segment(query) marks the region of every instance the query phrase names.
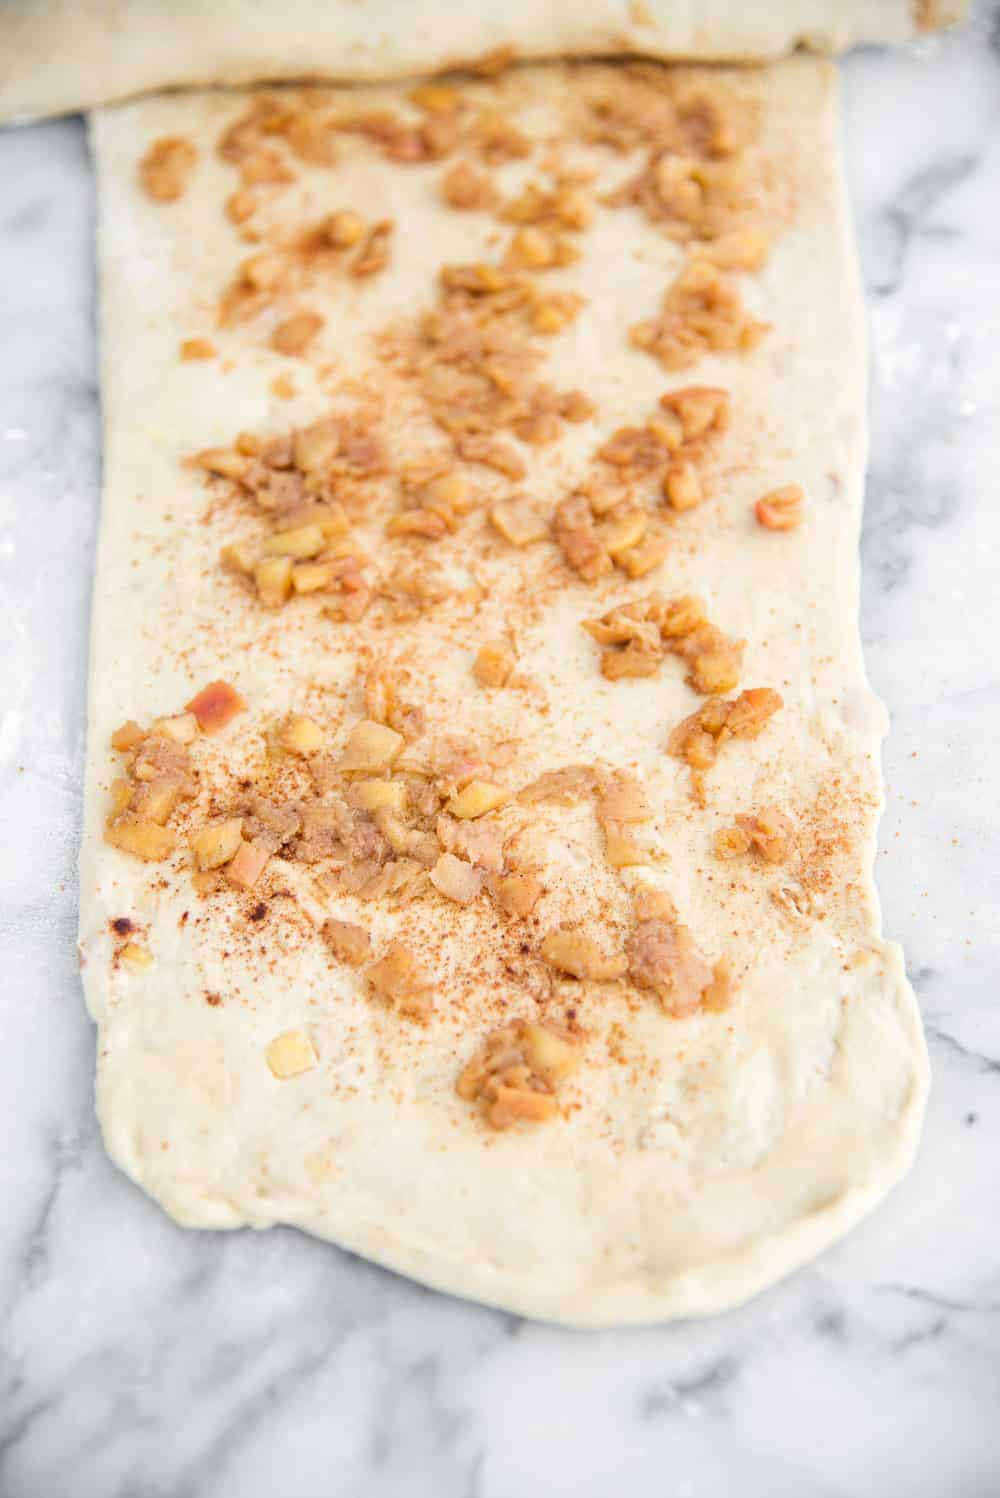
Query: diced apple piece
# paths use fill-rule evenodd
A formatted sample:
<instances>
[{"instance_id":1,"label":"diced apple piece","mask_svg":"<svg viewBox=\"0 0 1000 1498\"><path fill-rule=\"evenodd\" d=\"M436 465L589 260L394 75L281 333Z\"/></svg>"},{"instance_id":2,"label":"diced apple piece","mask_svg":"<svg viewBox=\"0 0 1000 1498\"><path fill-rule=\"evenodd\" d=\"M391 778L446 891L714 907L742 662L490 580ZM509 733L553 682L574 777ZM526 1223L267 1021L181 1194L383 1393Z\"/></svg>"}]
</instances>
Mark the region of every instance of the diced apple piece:
<instances>
[{"instance_id":1,"label":"diced apple piece","mask_svg":"<svg viewBox=\"0 0 1000 1498\"><path fill-rule=\"evenodd\" d=\"M523 547L542 539L548 534L548 525L543 515L525 500L511 500L497 503L489 510L489 519L493 526L511 544L517 547Z\"/></svg>"},{"instance_id":2,"label":"diced apple piece","mask_svg":"<svg viewBox=\"0 0 1000 1498\"><path fill-rule=\"evenodd\" d=\"M180 349L180 358L184 361L199 361L214 358L218 351L215 344L209 339L198 337L181 340Z\"/></svg>"},{"instance_id":3,"label":"diced apple piece","mask_svg":"<svg viewBox=\"0 0 1000 1498\"><path fill-rule=\"evenodd\" d=\"M139 180L148 196L157 202L173 202L184 195L199 154L194 144L184 136L165 136L153 141L139 165Z\"/></svg>"},{"instance_id":4,"label":"diced apple piece","mask_svg":"<svg viewBox=\"0 0 1000 1498\"><path fill-rule=\"evenodd\" d=\"M660 405L665 412L672 413L681 421L685 441L695 441L709 433L720 433L726 430L730 416L730 396L726 390L714 387L691 386L664 393L660 398Z\"/></svg>"},{"instance_id":5,"label":"diced apple piece","mask_svg":"<svg viewBox=\"0 0 1000 1498\"><path fill-rule=\"evenodd\" d=\"M406 783L400 780L371 779L356 782L351 788L348 797L349 803L354 807L372 814L387 812L401 818L406 812L408 796Z\"/></svg>"},{"instance_id":6,"label":"diced apple piece","mask_svg":"<svg viewBox=\"0 0 1000 1498\"><path fill-rule=\"evenodd\" d=\"M370 952L371 940L368 931L360 925L332 918L325 921L321 929L323 937L337 959L351 966L358 966L368 958Z\"/></svg>"},{"instance_id":7,"label":"diced apple piece","mask_svg":"<svg viewBox=\"0 0 1000 1498\"><path fill-rule=\"evenodd\" d=\"M445 513L465 514L475 501L468 481L464 476L457 473L445 473L429 481L424 488L424 503L429 507L440 506Z\"/></svg>"},{"instance_id":8,"label":"diced apple piece","mask_svg":"<svg viewBox=\"0 0 1000 1498\"><path fill-rule=\"evenodd\" d=\"M634 578L644 576L662 563L669 548L666 538L659 536L647 536L641 543L620 552L616 559L617 565L624 569L629 576Z\"/></svg>"},{"instance_id":9,"label":"diced apple piece","mask_svg":"<svg viewBox=\"0 0 1000 1498\"><path fill-rule=\"evenodd\" d=\"M219 679L208 685L185 705L185 710L194 714L202 732L213 733L222 729L236 716L247 709L247 704L240 694L228 683Z\"/></svg>"},{"instance_id":10,"label":"diced apple piece","mask_svg":"<svg viewBox=\"0 0 1000 1498\"><path fill-rule=\"evenodd\" d=\"M600 662L601 673L607 680L616 681L627 679L647 679L658 675L663 659L662 652L658 647L651 652L634 640L623 650L612 649L603 651Z\"/></svg>"},{"instance_id":11,"label":"diced apple piece","mask_svg":"<svg viewBox=\"0 0 1000 1498\"><path fill-rule=\"evenodd\" d=\"M736 990L736 983L731 971L730 960L724 956L714 964L711 984L702 992L702 1008L709 1012L723 1012L729 1008Z\"/></svg>"},{"instance_id":12,"label":"diced apple piece","mask_svg":"<svg viewBox=\"0 0 1000 1498\"><path fill-rule=\"evenodd\" d=\"M110 824L105 833L105 840L113 846L145 861L162 861L172 853L176 845L176 835L173 831L154 822L141 821L128 815Z\"/></svg>"},{"instance_id":13,"label":"diced apple piece","mask_svg":"<svg viewBox=\"0 0 1000 1498\"><path fill-rule=\"evenodd\" d=\"M437 540L444 536L448 529L446 521L438 511L420 508L400 511L389 519L386 526L386 534L390 536L413 535L430 540Z\"/></svg>"},{"instance_id":14,"label":"diced apple piece","mask_svg":"<svg viewBox=\"0 0 1000 1498\"><path fill-rule=\"evenodd\" d=\"M541 955L550 966L575 978L597 981L607 981L622 977L628 968L624 955L608 956L602 952L594 940L580 932L556 930L546 936L541 945Z\"/></svg>"},{"instance_id":15,"label":"diced apple piece","mask_svg":"<svg viewBox=\"0 0 1000 1498\"><path fill-rule=\"evenodd\" d=\"M338 765L341 772L347 774L377 774L386 770L392 765L403 749L405 742L404 737L393 729L366 718L355 725L348 737Z\"/></svg>"},{"instance_id":16,"label":"diced apple piece","mask_svg":"<svg viewBox=\"0 0 1000 1498\"><path fill-rule=\"evenodd\" d=\"M305 560L313 557L323 550L326 538L319 524L312 523L277 532L264 539L263 550L269 556Z\"/></svg>"},{"instance_id":17,"label":"diced apple piece","mask_svg":"<svg viewBox=\"0 0 1000 1498\"><path fill-rule=\"evenodd\" d=\"M282 255L274 251L263 251L244 260L239 267L240 278L244 284L258 290L274 291L279 286L286 273L286 262Z\"/></svg>"},{"instance_id":18,"label":"diced apple piece","mask_svg":"<svg viewBox=\"0 0 1000 1498\"><path fill-rule=\"evenodd\" d=\"M291 357L300 356L305 353L324 325L324 319L316 313L306 311L298 313L278 324L274 329L269 340L270 347L281 354Z\"/></svg>"},{"instance_id":19,"label":"diced apple piece","mask_svg":"<svg viewBox=\"0 0 1000 1498\"><path fill-rule=\"evenodd\" d=\"M311 523L318 524L327 541L338 539L344 537L350 529L350 523L346 512L341 505L327 504L322 506L320 513L316 514L315 518ZM344 548L340 548L341 554L344 554Z\"/></svg>"},{"instance_id":20,"label":"diced apple piece","mask_svg":"<svg viewBox=\"0 0 1000 1498\"><path fill-rule=\"evenodd\" d=\"M334 579L336 572L335 564L331 561L304 561L293 564L291 576L293 591L301 595L321 591L329 588Z\"/></svg>"},{"instance_id":21,"label":"diced apple piece","mask_svg":"<svg viewBox=\"0 0 1000 1498\"><path fill-rule=\"evenodd\" d=\"M607 820L603 826L605 841L605 857L610 866L617 869L644 865L650 863L651 859L649 852L641 847L635 840L633 833L627 825Z\"/></svg>"},{"instance_id":22,"label":"diced apple piece","mask_svg":"<svg viewBox=\"0 0 1000 1498\"><path fill-rule=\"evenodd\" d=\"M653 813L644 788L639 780L628 772L621 771L610 776L602 789L599 808L601 817L620 822L646 822L652 818Z\"/></svg>"},{"instance_id":23,"label":"diced apple piece","mask_svg":"<svg viewBox=\"0 0 1000 1498\"><path fill-rule=\"evenodd\" d=\"M485 878L484 871L446 851L440 856L429 874L430 881L442 895L458 903L466 904L477 898L482 890Z\"/></svg>"},{"instance_id":24,"label":"diced apple piece","mask_svg":"<svg viewBox=\"0 0 1000 1498\"><path fill-rule=\"evenodd\" d=\"M293 438L293 455L295 466L302 473L316 473L327 468L339 452L341 439L339 427L335 421L325 420L296 431Z\"/></svg>"},{"instance_id":25,"label":"diced apple piece","mask_svg":"<svg viewBox=\"0 0 1000 1498\"><path fill-rule=\"evenodd\" d=\"M436 82L430 82L413 88L409 95L410 103L431 114L451 113L461 107L462 98L458 90L448 84Z\"/></svg>"},{"instance_id":26,"label":"diced apple piece","mask_svg":"<svg viewBox=\"0 0 1000 1498\"><path fill-rule=\"evenodd\" d=\"M134 968L142 970L151 967L154 961L153 954L146 948L139 944L129 942L120 951L120 958Z\"/></svg>"},{"instance_id":27,"label":"diced apple piece","mask_svg":"<svg viewBox=\"0 0 1000 1498\"><path fill-rule=\"evenodd\" d=\"M767 256L770 242L767 232L759 227L751 226L724 233L710 243L699 247L699 254L721 269L730 270L756 270L760 268Z\"/></svg>"},{"instance_id":28,"label":"diced apple piece","mask_svg":"<svg viewBox=\"0 0 1000 1498\"><path fill-rule=\"evenodd\" d=\"M433 1007L430 979L408 948L398 942L392 944L380 960L367 969L366 977L374 991L400 1013L419 1020L426 1020Z\"/></svg>"},{"instance_id":29,"label":"diced apple piece","mask_svg":"<svg viewBox=\"0 0 1000 1498\"><path fill-rule=\"evenodd\" d=\"M669 601L659 614L657 621L663 639L681 639L693 633L708 622L704 603L699 597L692 595L682 595Z\"/></svg>"},{"instance_id":30,"label":"diced apple piece","mask_svg":"<svg viewBox=\"0 0 1000 1498\"><path fill-rule=\"evenodd\" d=\"M780 531L795 529L801 524L804 514L805 494L803 488L796 483L770 492L757 501L754 508L757 520L764 528Z\"/></svg>"},{"instance_id":31,"label":"diced apple piece","mask_svg":"<svg viewBox=\"0 0 1000 1498\"><path fill-rule=\"evenodd\" d=\"M526 873L512 873L498 880L495 891L497 901L502 911L513 919L523 918L531 912L544 891L541 883L534 875Z\"/></svg>"},{"instance_id":32,"label":"diced apple piece","mask_svg":"<svg viewBox=\"0 0 1000 1498\"><path fill-rule=\"evenodd\" d=\"M545 772L519 792L518 799L524 806L545 802L566 806L575 804L594 790L598 781L593 768L587 765L567 765Z\"/></svg>"},{"instance_id":33,"label":"diced apple piece","mask_svg":"<svg viewBox=\"0 0 1000 1498\"><path fill-rule=\"evenodd\" d=\"M194 712L185 712L181 714L157 718L151 726L151 732L173 740L178 743L187 744L194 740L199 730L198 720Z\"/></svg>"},{"instance_id":34,"label":"diced apple piece","mask_svg":"<svg viewBox=\"0 0 1000 1498\"><path fill-rule=\"evenodd\" d=\"M606 550L616 560L623 552L639 544L645 535L649 519L643 510L632 510L599 528L598 534Z\"/></svg>"},{"instance_id":35,"label":"diced apple piece","mask_svg":"<svg viewBox=\"0 0 1000 1498\"><path fill-rule=\"evenodd\" d=\"M195 454L194 463L214 475L227 478L238 482L247 471L249 461L246 456L228 449L207 449Z\"/></svg>"},{"instance_id":36,"label":"diced apple piece","mask_svg":"<svg viewBox=\"0 0 1000 1498\"><path fill-rule=\"evenodd\" d=\"M292 563L289 557L276 557L257 562L253 569L253 577L261 601L265 606L274 608L282 606L290 596L292 589Z\"/></svg>"},{"instance_id":37,"label":"diced apple piece","mask_svg":"<svg viewBox=\"0 0 1000 1498\"><path fill-rule=\"evenodd\" d=\"M282 1080L313 1070L318 1063L318 1057L309 1035L304 1030L294 1029L282 1033L270 1042L265 1053L267 1065L275 1077Z\"/></svg>"},{"instance_id":38,"label":"diced apple piece","mask_svg":"<svg viewBox=\"0 0 1000 1498\"><path fill-rule=\"evenodd\" d=\"M669 453L674 453L680 449L685 439L683 424L675 412L667 411L662 415L655 415L647 420L646 428L655 441Z\"/></svg>"},{"instance_id":39,"label":"diced apple piece","mask_svg":"<svg viewBox=\"0 0 1000 1498\"><path fill-rule=\"evenodd\" d=\"M516 667L516 658L510 647L501 641L486 642L480 649L474 661L472 669L476 681L484 688L499 688L506 685Z\"/></svg>"},{"instance_id":40,"label":"diced apple piece","mask_svg":"<svg viewBox=\"0 0 1000 1498\"><path fill-rule=\"evenodd\" d=\"M717 830L714 835L713 844L715 854L719 859L727 860L739 857L748 852L752 845L750 836L740 826L729 826Z\"/></svg>"},{"instance_id":41,"label":"diced apple piece","mask_svg":"<svg viewBox=\"0 0 1000 1498\"><path fill-rule=\"evenodd\" d=\"M175 808L183 787L183 782L173 777L157 777L141 785L132 802L133 809L140 820L154 822L162 825L166 823Z\"/></svg>"},{"instance_id":42,"label":"diced apple piece","mask_svg":"<svg viewBox=\"0 0 1000 1498\"><path fill-rule=\"evenodd\" d=\"M264 848L250 841L244 841L240 846L234 857L225 867L225 874L230 883L241 889L248 890L254 885L268 863L270 855Z\"/></svg>"},{"instance_id":43,"label":"diced apple piece","mask_svg":"<svg viewBox=\"0 0 1000 1498\"><path fill-rule=\"evenodd\" d=\"M777 807L764 807L757 815L739 815L736 819L738 829L744 833L751 843L767 862L776 864L785 861L791 848L794 831L794 825L788 816Z\"/></svg>"},{"instance_id":44,"label":"diced apple piece","mask_svg":"<svg viewBox=\"0 0 1000 1498\"><path fill-rule=\"evenodd\" d=\"M110 787L111 805L108 816L108 821L112 820L128 809L131 803L135 788L132 781L122 778L117 778Z\"/></svg>"},{"instance_id":45,"label":"diced apple piece","mask_svg":"<svg viewBox=\"0 0 1000 1498\"><path fill-rule=\"evenodd\" d=\"M676 511L683 512L695 508L703 502L705 495L697 470L693 464L686 460L680 460L671 464L667 470L663 480L663 494L670 506Z\"/></svg>"},{"instance_id":46,"label":"diced apple piece","mask_svg":"<svg viewBox=\"0 0 1000 1498\"><path fill-rule=\"evenodd\" d=\"M508 798L508 793L500 787L489 782L473 779L463 788L452 795L447 803L446 810L453 816L461 820L477 818L502 806Z\"/></svg>"},{"instance_id":47,"label":"diced apple piece","mask_svg":"<svg viewBox=\"0 0 1000 1498\"><path fill-rule=\"evenodd\" d=\"M488 1110L487 1117L491 1127L503 1129L519 1122L533 1123L546 1121L554 1116L558 1110L556 1100L551 1094L518 1087L509 1087L499 1083L496 1088L496 1096Z\"/></svg>"},{"instance_id":48,"label":"diced apple piece","mask_svg":"<svg viewBox=\"0 0 1000 1498\"><path fill-rule=\"evenodd\" d=\"M364 220L355 212L348 210L340 210L329 215L322 223L321 230L327 243L337 248L347 248L357 243L365 232Z\"/></svg>"},{"instance_id":49,"label":"diced apple piece","mask_svg":"<svg viewBox=\"0 0 1000 1498\"><path fill-rule=\"evenodd\" d=\"M129 720L115 730L111 737L111 747L118 752L127 752L137 747L147 737L147 733L135 720Z\"/></svg>"},{"instance_id":50,"label":"diced apple piece","mask_svg":"<svg viewBox=\"0 0 1000 1498\"><path fill-rule=\"evenodd\" d=\"M220 550L219 559L223 568L245 575L253 574L258 558L257 549L247 541L238 541L225 546Z\"/></svg>"},{"instance_id":51,"label":"diced apple piece","mask_svg":"<svg viewBox=\"0 0 1000 1498\"><path fill-rule=\"evenodd\" d=\"M527 1021L523 1027L521 1039L526 1059L532 1070L550 1086L554 1088L559 1081L577 1068L580 1063L580 1056L577 1047L570 1041L547 1027Z\"/></svg>"},{"instance_id":52,"label":"diced apple piece","mask_svg":"<svg viewBox=\"0 0 1000 1498\"><path fill-rule=\"evenodd\" d=\"M516 1020L487 1036L482 1046L463 1069L456 1083L456 1092L465 1100L478 1102L485 1120L494 1128L503 1129L519 1122L540 1122L552 1117L558 1112L556 1093L559 1082L579 1064L577 1049L572 1039L564 1033L524 1020Z\"/></svg>"},{"instance_id":53,"label":"diced apple piece","mask_svg":"<svg viewBox=\"0 0 1000 1498\"><path fill-rule=\"evenodd\" d=\"M192 840L191 847L200 870L205 871L218 868L232 860L239 850L242 842L242 819L238 817L206 826L199 831Z\"/></svg>"},{"instance_id":54,"label":"diced apple piece","mask_svg":"<svg viewBox=\"0 0 1000 1498\"><path fill-rule=\"evenodd\" d=\"M652 920L662 920L673 923L677 918L677 911L674 902L666 892L647 885L636 887L633 903L633 913L637 922Z\"/></svg>"},{"instance_id":55,"label":"diced apple piece","mask_svg":"<svg viewBox=\"0 0 1000 1498\"><path fill-rule=\"evenodd\" d=\"M285 725L280 736L280 744L286 751L304 757L314 754L322 748L324 741L323 731L313 719L306 716L294 716Z\"/></svg>"}]
</instances>

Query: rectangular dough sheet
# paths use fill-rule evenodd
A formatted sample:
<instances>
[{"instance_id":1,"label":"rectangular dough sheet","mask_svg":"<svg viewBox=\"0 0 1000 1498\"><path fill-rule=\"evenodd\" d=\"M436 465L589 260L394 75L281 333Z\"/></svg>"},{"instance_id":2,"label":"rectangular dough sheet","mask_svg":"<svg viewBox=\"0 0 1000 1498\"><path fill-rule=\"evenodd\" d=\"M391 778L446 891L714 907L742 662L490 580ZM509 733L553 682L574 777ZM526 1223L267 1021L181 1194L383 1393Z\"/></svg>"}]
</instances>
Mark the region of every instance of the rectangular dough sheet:
<instances>
[{"instance_id":1,"label":"rectangular dough sheet","mask_svg":"<svg viewBox=\"0 0 1000 1498\"><path fill-rule=\"evenodd\" d=\"M562 332L532 339L552 388L583 390L595 412L541 447L502 432L526 468L522 478L463 461L475 506L441 539L386 535L404 463L449 450L399 352L437 298L442 264L497 264L513 226L491 212L459 212L441 203L441 178L458 160L388 161L377 131L338 134L335 166L306 164L269 136L294 179L259 189L251 240L223 209L240 176L215 144L246 109L246 97L206 91L102 109L91 120L99 183L104 499L94 603L80 950L88 1007L98 1027L98 1110L110 1155L182 1224L216 1228L291 1222L433 1285L529 1314L591 1326L712 1311L744 1299L838 1237L887 1192L913 1156L927 1086L922 1035L898 948L882 940L873 873L884 713L866 680L858 631L858 540L865 445L865 368L860 291L839 159L835 71L802 57L761 69L633 76L603 65L528 68L466 86L466 121L489 109L527 135L532 151L485 167L504 200L574 169L595 212L588 228L566 231L580 257L532 281L584 299ZM492 818L536 865L546 892L530 917L512 925L484 893L462 906L429 889L408 904L332 892L325 865L276 854L253 890L195 893L187 844L199 826L229 814L274 761L267 746L290 712L314 718L334 759L364 712L364 676L382 665L427 718L414 757L458 734L485 748L485 770L512 798ZM725 275L764 335L745 353L710 351L685 369L668 369L629 340L697 250L639 210L606 201L646 157L583 141L597 99L658 89L711 131L713 98L758 126L747 152L752 218L773 232L762 269ZM359 622L334 622L320 593L268 610L218 559L224 543L264 541L265 519L189 459L247 432L275 438L324 418L334 408L382 437L392 471L345 501L376 595ZM602 466L594 454L619 428L642 426L665 393L692 385L728 391L732 419L704 461L705 503L667 515L657 473L634 480L636 502L669 543L661 565L634 579L617 566L590 583L566 566L550 536L516 550L485 519L490 506L520 495L546 516ZM757 738L725 743L697 801L688 766L666 751L672 729L706 703L671 653L651 678L608 680L582 621L651 593L698 596L728 639L745 641L740 687L777 690L784 702ZM121 756L108 749L115 728L180 712L198 689L219 678L236 686L248 710L194 745L198 794L172 817L178 850L163 862L143 863L103 839ZM635 981L574 981L538 957L544 934L566 925L619 955L635 935L634 892L643 882L667 893L707 962L729 961L737 989L728 1010L674 1017ZM493 1132L454 1083L491 1028L527 1014L581 1035L581 1065L560 1089L560 1116ZM304 228L340 209L395 223L387 268L359 279L328 257L243 320L217 327L218 301L250 254L297 255ZM652 805L643 867L610 869L591 797L525 806L516 793L546 771L577 764L638 777ZM360 970L334 960L318 929L332 915L370 930L373 958L403 940L430 972L435 1012L423 1026L375 1001ZM783 863L715 856L715 835L768 806L791 818L796 852ZM139 189L138 163L159 138L184 137L199 153L184 196L156 202ZM784 533L758 524L753 507L763 494L794 483L805 491L804 523ZM269 345L274 327L301 311L324 319L307 357L287 357ZM328 95L331 107L422 118L402 89ZM485 690L471 672L479 648L499 638L517 653L514 681ZM304 1069L276 1077L271 1043L290 1033L306 1040ZM182 339L211 342L215 357L181 359Z\"/></svg>"}]
</instances>

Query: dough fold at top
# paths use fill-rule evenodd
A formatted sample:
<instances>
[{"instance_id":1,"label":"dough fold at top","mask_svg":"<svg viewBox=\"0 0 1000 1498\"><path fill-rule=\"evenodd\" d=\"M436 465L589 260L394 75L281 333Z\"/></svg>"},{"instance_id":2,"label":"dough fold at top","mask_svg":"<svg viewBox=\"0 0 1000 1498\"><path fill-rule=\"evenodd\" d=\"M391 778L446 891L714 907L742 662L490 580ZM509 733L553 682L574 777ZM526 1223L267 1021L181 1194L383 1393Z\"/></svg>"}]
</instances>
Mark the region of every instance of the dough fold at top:
<instances>
[{"instance_id":1,"label":"dough fold at top","mask_svg":"<svg viewBox=\"0 0 1000 1498\"><path fill-rule=\"evenodd\" d=\"M896 43L961 21L968 14L968 0L756 0L587 0L547 0L481 0L458 6L447 0L231 0L8 0L0 9L0 122L68 113L164 88L247 84L265 80L376 81L469 67L487 71L509 61L610 56L638 56L661 60L768 61L800 48L835 54L862 43Z\"/></svg>"}]
</instances>

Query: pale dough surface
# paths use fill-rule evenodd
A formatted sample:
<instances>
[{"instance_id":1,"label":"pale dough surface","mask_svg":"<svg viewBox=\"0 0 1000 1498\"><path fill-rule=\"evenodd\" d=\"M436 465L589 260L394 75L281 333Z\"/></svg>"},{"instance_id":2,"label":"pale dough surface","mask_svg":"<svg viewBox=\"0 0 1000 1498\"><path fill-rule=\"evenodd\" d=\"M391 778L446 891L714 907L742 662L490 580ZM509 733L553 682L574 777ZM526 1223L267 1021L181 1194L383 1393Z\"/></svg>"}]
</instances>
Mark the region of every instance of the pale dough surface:
<instances>
[{"instance_id":1,"label":"pale dough surface","mask_svg":"<svg viewBox=\"0 0 1000 1498\"><path fill-rule=\"evenodd\" d=\"M476 647L503 627L506 579L499 564L481 609L423 617L390 638L323 625L307 610L268 615L216 569L219 527L206 523L203 480L179 461L244 429L278 431L323 414L328 400L306 370L294 401L275 399L270 383L291 366L244 329L211 330L218 292L246 251L219 207L234 181L212 146L242 101L214 93L159 98L98 112L92 126L99 176L105 456L103 518L95 593L81 920L82 977L98 1034L98 1110L109 1152L181 1224L212 1229L289 1222L434 1286L530 1315L581 1325L636 1323L715 1311L743 1300L839 1238L886 1194L913 1158L928 1086L924 1038L898 946L882 940L873 873L884 713L866 681L858 629L858 541L865 445L865 374L860 292L840 169L835 75L827 63L796 59L731 80L762 108L761 152L778 166L790 213L764 271L745 281L745 299L773 329L750 356L709 358L678 379L627 345L624 328L653 309L681 262L681 251L636 213L600 209L578 265L554 274L589 298L573 329L553 341L547 374L594 397L599 416L533 465L529 488L550 501L603 435L646 414L663 388L695 381L729 387L735 407L725 482L654 578L565 587L522 627L522 654L537 696L477 693L468 671ZM668 890L706 953L731 955L741 986L730 1012L671 1021L649 996L631 1007L612 986L577 985L579 1015L594 1037L571 1088L572 1117L492 1136L454 1092L455 1077L490 1023L476 990L520 998L483 911L424 902L420 916L334 903L383 942L404 924L435 953L439 1010L425 1031L371 1003L356 972L332 965L311 930L309 894L247 945L227 895L198 902L183 864L143 866L101 841L114 762L107 739L119 722L177 710L203 682L221 676L240 687L252 710L207 746L207 774L251 755L262 715L308 709L339 743L361 712L355 667L359 641L406 658L436 729L523 734L522 778L576 760L631 766L651 789L664 855L650 876ZM705 596L712 620L748 644L744 684L778 686L787 704L755 744L733 744L712 772L708 810L691 807L685 768L663 752L668 730L699 704L677 671L651 681L605 682L578 621L651 587ZM308 171L290 192L306 220L321 206L355 206L405 225L403 250L372 283L333 285L324 303L328 356L345 378L372 370L371 330L428 302L440 263L490 258L493 220L444 211L435 193L442 166L392 167L352 137L333 178ZM841 797L846 836L820 918L797 922L766 896L781 871L731 877L711 858L711 833L752 802L803 811ZM590 815L552 812L552 921L582 901L611 927L622 920L620 881L602 879ZM185 134L202 148L191 190L178 204L153 204L136 190L136 162L153 138ZM579 72L530 68L496 86L510 115L556 128ZM793 480L810 496L804 531L779 537L753 524L751 503L762 491ZM311 1034L321 1064L309 1074L279 1083L262 1059L270 1038L294 1026ZM156 965L138 973L115 961L111 920L134 919ZM209 331L223 358L181 364L178 339ZM626 1065L611 1064L604 1043L612 1023L624 1027ZM500 171L507 191L533 173L517 162Z\"/></svg>"},{"instance_id":2,"label":"pale dough surface","mask_svg":"<svg viewBox=\"0 0 1000 1498\"><path fill-rule=\"evenodd\" d=\"M524 60L570 56L642 55L661 59L768 60L800 47L836 53L860 43L900 42L924 30L953 23L967 12L966 0L735 0L479 0L474 5L435 0L178 0L6 0L0 8L0 120L63 113L167 87L249 83L261 79L378 80L430 72L477 60L503 49Z\"/></svg>"}]
</instances>

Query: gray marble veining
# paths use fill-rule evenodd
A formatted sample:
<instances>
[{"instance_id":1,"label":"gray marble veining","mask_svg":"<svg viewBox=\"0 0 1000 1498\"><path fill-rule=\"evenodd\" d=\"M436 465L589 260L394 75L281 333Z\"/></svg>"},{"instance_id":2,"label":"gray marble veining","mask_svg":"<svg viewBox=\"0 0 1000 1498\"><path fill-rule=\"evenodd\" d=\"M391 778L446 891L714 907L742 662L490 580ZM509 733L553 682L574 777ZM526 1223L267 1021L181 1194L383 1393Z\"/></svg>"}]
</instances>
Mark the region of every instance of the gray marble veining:
<instances>
[{"instance_id":1,"label":"gray marble veining","mask_svg":"<svg viewBox=\"0 0 1000 1498\"><path fill-rule=\"evenodd\" d=\"M90 242L94 194L79 120L0 133L0 1121L0 1498L598 1498L996 1498L1000 1491L1000 1149L1000 875L1000 590L996 582L1000 522L1000 6L990 5L966 31L896 53L860 52L844 65L848 155L869 299L872 352L872 450L864 544L863 621L871 678L893 714L878 873L888 933L904 943L929 1030L935 1085L918 1167L882 1210L837 1249L742 1310L710 1321L629 1333L571 1334L443 1298L291 1231L200 1236L177 1229L108 1164L93 1124L92 1033L83 1009L73 951L87 612L100 469Z\"/></svg>"}]
</instances>

